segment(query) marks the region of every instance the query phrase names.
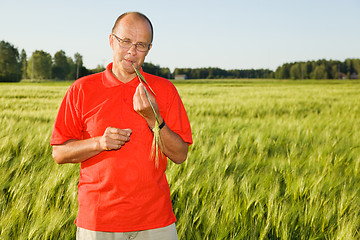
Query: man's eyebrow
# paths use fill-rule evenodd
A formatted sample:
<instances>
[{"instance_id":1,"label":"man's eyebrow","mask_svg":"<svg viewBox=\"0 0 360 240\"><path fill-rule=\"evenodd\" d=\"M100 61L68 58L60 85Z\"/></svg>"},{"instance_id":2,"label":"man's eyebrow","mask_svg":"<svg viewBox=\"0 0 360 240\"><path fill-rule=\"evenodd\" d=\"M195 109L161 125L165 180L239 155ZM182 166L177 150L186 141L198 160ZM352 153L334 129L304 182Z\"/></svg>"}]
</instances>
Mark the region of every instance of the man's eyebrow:
<instances>
[{"instance_id":1,"label":"man's eyebrow","mask_svg":"<svg viewBox=\"0 0 360 240\"><path fill-rule=\"evenodd\" d=\"M127 41L131 41L132 40L126 37L120 39Z\"/></svg>"},{"instance_id":2,"label":"man's eyebrow","mask_svg":"<svg viewBox=\"0 0 360 240\"><path fill-rule=\"evenodd\" d=\"M124 38L120 37L121 40L126 41L132 42L132 40L131 39L127 37L122 37ZM136 44L143 44L147 45L149 43L145 42L139 41L141 42L136 42Z\"/></svg>"},{"instance_id":3,"label":"man's eyebrow","mask_svg":"<svg viewBox=\"0 0 360 240\"><path fill-rule=\"evenodd\" d=\"M129 38L125 37L120 39L123 39L121 40L127 41L131 41L131 42L133 41ZM147 44L147 42L144 42L140 41L135 43L140 44L138 43L142 44Z\"/></svg>"}]
</instances>

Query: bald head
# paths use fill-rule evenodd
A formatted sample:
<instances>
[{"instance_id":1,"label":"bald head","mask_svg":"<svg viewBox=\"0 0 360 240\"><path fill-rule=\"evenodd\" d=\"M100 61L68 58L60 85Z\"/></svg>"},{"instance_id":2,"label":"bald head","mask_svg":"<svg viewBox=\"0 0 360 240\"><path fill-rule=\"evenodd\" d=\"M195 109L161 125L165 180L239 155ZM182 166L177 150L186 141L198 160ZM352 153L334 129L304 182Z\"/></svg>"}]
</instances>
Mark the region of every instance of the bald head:
<instances>
[{"instance_id":1,"label":"bald head","mask_svg":"<svg viewBox=\"0 0 360 240\"><path fill-rule=\"evenodd\" d=\"M112 29L112 33L114 33L116 29L119 25L121 21L124 17L129 16L133 17L135 19L142 20L148 23L150 27L151 31L151 42L149 43L152 43L153 39L153 27L151 21L143 14L139 12L126 12L118 17Z\"/></svg>"}]
</instances>

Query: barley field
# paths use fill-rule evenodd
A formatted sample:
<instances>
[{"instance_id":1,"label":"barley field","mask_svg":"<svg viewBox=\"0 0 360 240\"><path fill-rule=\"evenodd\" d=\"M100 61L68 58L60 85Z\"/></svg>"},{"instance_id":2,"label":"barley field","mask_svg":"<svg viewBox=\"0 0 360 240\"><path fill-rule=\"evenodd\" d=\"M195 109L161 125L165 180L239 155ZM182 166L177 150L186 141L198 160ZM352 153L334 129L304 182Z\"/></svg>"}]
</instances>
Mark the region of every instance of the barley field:
<instances>
[{"instance_id":1,"label":"barley field","mask_svg":"<svg viewBox=\"0 0 360 240\"><path fill-rule=\"evenodd\" d=\"M192 125L194 143L190 148L188 160L179 166L169 162L167 173L175 213L178 219L177 226L179 239L360 239L360 81L286 81L264 80L188 80L174 82L182 98ZM30 83L0 84L0 239L75 239L75 221L77 206L77 188L79 165L56 165L51 156L50 136L55 115L70 82L59 83Z\"/></svg>"}]
</instances>

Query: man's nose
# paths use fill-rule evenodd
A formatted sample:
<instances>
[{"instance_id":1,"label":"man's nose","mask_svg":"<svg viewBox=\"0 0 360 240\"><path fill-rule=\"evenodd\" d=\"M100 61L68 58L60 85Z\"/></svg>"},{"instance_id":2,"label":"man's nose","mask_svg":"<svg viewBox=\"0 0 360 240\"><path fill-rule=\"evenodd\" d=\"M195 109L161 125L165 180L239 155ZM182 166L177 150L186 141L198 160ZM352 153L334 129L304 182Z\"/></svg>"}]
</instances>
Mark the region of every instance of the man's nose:
<instances>
[{"instance_id":1,"label":"man's nose","mask_svg":"<svg viewBox=\"0 0 360 240\"><path fill-rule=\"evenodd\" d=\"M132 46L128 49L128 53L130 53L132 55L136 55L137 51L136 49L136 45L135 44L131 45Z\"/></svg>"}]
</instances>

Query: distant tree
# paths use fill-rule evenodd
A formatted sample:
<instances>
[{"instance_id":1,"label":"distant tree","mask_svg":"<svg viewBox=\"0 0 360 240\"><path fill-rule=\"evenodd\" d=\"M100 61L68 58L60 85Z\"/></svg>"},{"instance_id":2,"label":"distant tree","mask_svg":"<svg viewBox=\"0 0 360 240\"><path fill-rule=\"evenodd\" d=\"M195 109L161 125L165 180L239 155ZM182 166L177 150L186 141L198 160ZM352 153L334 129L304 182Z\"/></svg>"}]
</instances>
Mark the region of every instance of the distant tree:
<instances>
[{"instance_id":1,"label":"distant tree","mask_svg":"<svg viewBox=\"0 0 360 240\"><path fill-rule=\"evenodd\" d=\"M106 68L102 65L98 64L97 67L91 70L93 73L96 73L104 71Z\"/></svg>"},{"instance_id":2,"label":"distant tree","mask_svg":"<svg viewBox=\"0 0 360 240\"><path fill-rule=\"evenodd\" d=\"M24 49L22 49L20 56L21 71L22 75L22 79L26 79L27 77L27 57L26 53Z\"/></svg>"},{"instance_id":3,"label":"distant tree","mask_svg":"<svg viewBox=\"0 0 360 240\"><path fill-rule=\"evenodd\" d=\"M76 66L72 58L71 57L67 57L67 61L69 66L69 72L66 77L67 80L72 80L76 79Z\"/></svg>"},{"instance_id":4,"label":"distant tree","mask_svg":"<svg viewBox=\"0 0 360 240\"><path fill-rule=\"evenodd\" d=\"M17 82L21 80L21 62L20 62L18 50L11 44L7 42L1 40L0 45L0 81L3 82Z\"/></svg>"},{"instance_id":5,"label":"distant tree","mask_svg":"<svg viewBox=\"0 0 360 240\"><path fill-rule=\"evenodd\" d=\"M297 63L293 64L290 68L290 78L293 79L300 79L302 78L302 74L301 63Z\"/></svg>"},{"instance_id":6,"label":"distant tree","mask_svg":"<svg viewBox=\"0 0 360 240\"><path fill-rule=\"evenodd\" d=\"M70 66L67 59L65 52L62 50L57 52L56 52L53 58L52 73L52 77L58 80L65 80L67 76L70 72Z\"/></svg>"},{"instance_id":7,"label":"distant tree","mask_svg":"<svg viewBox=\"0 0 360 240\"><path fill-rule=\"evenodd\" d=\"M82 55L79 54L81 53L75 53L74 56L74 63L76 67L76 79L77 79L83 76L87 75L84 70L83 65L83 59Z\"/></svg>"},{"instance_id":8,"label":"distant tree","mask_svg":"<svg viewBox=\"0 0 360 240\"><path fill-rule=\"evenodd\" d=\"M351 74L354 72L352 61L351 59L347 59L345 60L346 70L347 78L349 79Z\"/></svg>"},{"instance_id":9,"label":"distant tree","mask_svg":"<svg viewBox=\"0 0 360 240\"><path fill-rule=\"evenodd\" d=\"M322 64L317 66L316 66L313 72L312 73L311 77L314 79L328 79L328 75L326 71L326 68L324 64Z\"/></svg>"},{"instance_id":10,"label":"distant tree","mask_svg":"<svg viewBox=\"0 0 360 240\"><path fill-rule=\"evenodd\" d=\"M311 78L310 75L313 70L313 66L311 62L309 61L305 63L304 64L304 79L309 79Z\"/></svg>"},{"instance_id":11,"label":"distant tree","mask_svg":"<svg viewBox=\"0 0 360 240\"><path fill-rule=\"evenodd\" d=\"M41 79L39 80L46 79L50 79L51 77L52 59L50 54L41 50L36 50L32 55L28 62L27 71L28 76L32 78L33 79Z\"/></svg>"},{"instance_id":12,"label":"distant tree","mask_svg":"<svg viewBox=\"0 0 360 240\"><path fill-rule=\"evenodd\" d=\"M166 78L170 78L171 76L171 74L169 68L162 68L158 65L155 65L151 63L144 62L142 66L143 70L148 73L158 76Z\"/></svg>"},{"instance_id":13,"label":"distant tree","mask_svg":"<svg viewBox=\"0 0 360 240\"><path fill-rule=\"evenodd\" d=\"M353 66L354 70L358 75L358 80L360 77L360 59L353 59Z\"/></svg>"},{"instance_id":14,"label":"distant tree","mask_svg":"<svg viewBox=\"0 0 360 240\"><path fill-rule=\"evenodd\" d=\"M93 74L101 72L105 70L106 68L102 65L98 64L96 68L92 69L87 69L87 70L89 74Z\"/></svg>"},{"instance_id":15,"label":"distant tree","mask_svg":"<svg viewBox=\"0 0 360 240\"><path fill-rule=\"evenodd\" d=\"M234 78L274 78L274 72L268 69L252 69L242 70L236 69L230 70L226 70L219 68L210 67L206 68L197 68L193 69L189 68L175 68L173 75L181 75L185 74L188 79L213 79Z\"/></svg>"},{"instance_id":16,"label":"distant tree","mask_svg":"<svg viewBox=\"0 0 360 240\"><path fill-rule=\"evenodd\" d=\"M194 76L194 78L201 79L206 79L208 74L208 70L205 68L200 68L198 72L198 75L196 76Z\"/></svg>"},{"instance_id":17,"label":"distant tree","mask_svg":"<svg viewBox=\"0 0 360 240\"><path fill-rule=\"evenodd\" d=\"M337 64L333 64L331 67L330 74L329 78L332 79L339 79L339 68Z\"/></svg>"},{"instance_id":18,"label":"distant tree","mask_svg":"<svg viewBox=\"0 0 360 240\"><path fill-rule=\"evenodd\" d=\"M275 78L280 79L289 79L290 77L290 70L291 64L287 63L285 64L284 64L276 69L275 74Z\"/></svg>"},{"instance_id":19,"label":"distant tree","mask_svg":"<svg viewBox=\"0 0 360 240\"><path fill-rule=\"evenodd\" d=\"M338 79L342 76L344 76L339 74L345 74L347 78L353 78L359 75L360 67L360 59L347 59L343 62L335 60L331 60L319 59L321 60L313 61L288 63L286 63L276 69L275 74L276 79L284 79L288 78L297 79Z\"/></svg>"},{"instance_id":20,"label":"distant tree","mask_svg":"<svg viewBox=\"0 0 360 240\"><path fill-rule=\"evenodd\" d=\"M160 66L152 64L153 63L144 62L142 66L143 70L148 73L155 75L157 75L160 69Z\"/></svg>"},{"instance_id":21,"label":"distant tree","mask_svg":"<svg viewBox=\"0 0 360 240\"><path fill-rule=\"evenodd\" d=\"M169 79L172 77L171 74L171 72L169 68L160 68L159 76Z\"/></svg>"},{"instance_id":22,"label":"distant tree","mask_svg":"<svg viewBox=\"0 0 360 240\"><path fill-rule=\"evenodd\" d=\"M308 77L307 67L307 63L305 62L301 62L299 63L300 75L300 79L307 79Z\"/></svg>"}]
</instances>

